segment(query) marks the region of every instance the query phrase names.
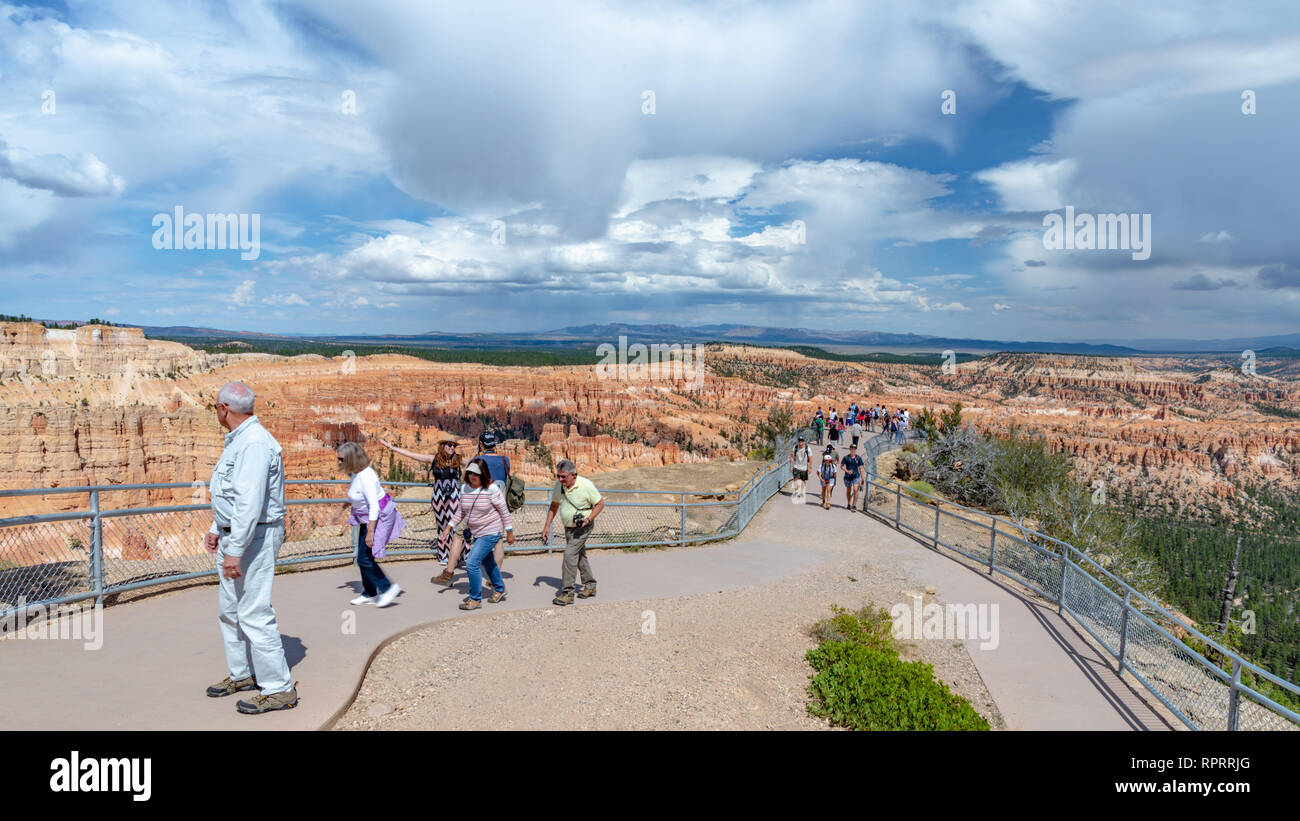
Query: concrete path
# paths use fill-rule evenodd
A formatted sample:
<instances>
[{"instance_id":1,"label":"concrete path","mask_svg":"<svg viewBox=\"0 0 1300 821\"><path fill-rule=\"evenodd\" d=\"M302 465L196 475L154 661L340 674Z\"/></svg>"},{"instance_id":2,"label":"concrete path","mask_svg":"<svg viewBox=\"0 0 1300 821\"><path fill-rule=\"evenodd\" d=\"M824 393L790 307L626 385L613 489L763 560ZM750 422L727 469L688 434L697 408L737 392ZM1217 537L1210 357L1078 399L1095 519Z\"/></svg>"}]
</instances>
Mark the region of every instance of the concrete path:
<instances>
[{"instance_id":1,"label":"concrete path","mask_svg":"<svg viewBox=\"0 0 1300 821\"><path fill-rule=\"evenodd\" d=\"M468 615L457 609L468 589L461 573L454 589L434 588L427 579L440 568L432 561L390 562L385 571L406 590L389 609L347 604L360 588L355 566L276 576L274 598L284 641L301 700L297 709L259 716L237 715L233 697L209 700L202 691L226 674L216 618L216 587L209 585L104 609L104 646L93 651L72 640L0 640L0 729L90 730L111 729L317 729L328 725L347 708L373 656L388 641L415 628L451 618L483 618L499 610L548 607L559 585L560 554L549 556L513 556L505 564L508 600ZM851 554L881 573L935 585L939 602L999 604L1000 642L996 649L980 650L978 641L966 641L970 655L1010 729L1167 729L1166 725L1053 608L1047 608L863 514L844 510L840 496L831 512L812 504L797 507L783 494L768 503L740 538L717 546L648 552L593 551L592 558L600 585L599 597L575 606L599 606L599 602L656 599L755 586L810 571Z\"/></svg>"}]
</instances>

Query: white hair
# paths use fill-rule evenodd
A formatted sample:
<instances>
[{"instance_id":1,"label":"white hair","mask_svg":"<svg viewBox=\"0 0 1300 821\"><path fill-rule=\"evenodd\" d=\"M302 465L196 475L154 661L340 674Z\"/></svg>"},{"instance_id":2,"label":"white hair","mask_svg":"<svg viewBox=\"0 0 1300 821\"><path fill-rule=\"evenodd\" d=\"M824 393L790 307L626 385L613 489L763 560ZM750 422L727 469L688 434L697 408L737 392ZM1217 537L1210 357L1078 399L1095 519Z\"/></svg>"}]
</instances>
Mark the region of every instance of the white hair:
<instances>
[{"instance_id":1,"label":"white hair","mask_svg":"<svg viewBox=\"0 0 1300 821\"><path fill-rule=\"evenodd\" d=\"M218 393L217 404L227 404L231 411L240 414L253 414L255 396L253 390L241 382L230 382L223 386Z\"/></svg>"}]
</instances>

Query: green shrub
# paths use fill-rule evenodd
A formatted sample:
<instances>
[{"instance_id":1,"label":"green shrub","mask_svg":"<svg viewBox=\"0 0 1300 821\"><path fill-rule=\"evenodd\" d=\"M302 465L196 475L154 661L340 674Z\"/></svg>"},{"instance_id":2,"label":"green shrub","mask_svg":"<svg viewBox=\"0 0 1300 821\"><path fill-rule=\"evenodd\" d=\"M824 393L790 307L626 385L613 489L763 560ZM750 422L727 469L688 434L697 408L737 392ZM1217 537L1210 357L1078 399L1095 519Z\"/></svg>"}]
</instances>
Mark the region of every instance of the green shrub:
<instances>
[{"instance_id":1,"label":"green shrub","mask_svg":"<svg viewBox=\"0 0 1300 821\"><path fill-rule=\"evenodd\" d=\"M892 630L892 620L887 611L882 608L873 613L869 608L864 608L856 613L851 612L844 608L832 605L831 609L834 614L832 618L819 622L812 627L811 635L820 642L848 642L878 649L892 649L894 645Z\"/></svg>"},{"instance_id":2,"label":"green shrub","mask_svg":"<svg viewBox=\"0 0 1300 821\"><path fill-rule=\"evenodd\" d=\"M919 661L905 662L899 657L893 637L892 620L886 610L868 607L854 613L833 605L833 617L815 624L811 632L821 643L805 656L816 672L809 684L809 712L839 725L857 730L989 730L989 724L965 700L934 678L932 666Z\"/></svg>"},{"instance_id":3,"label":"green shrub","mask_svg":"<svg viewBox=\"0 0 1300 821\"><path fill-rule=\"evenodd\" d=\"M931 504L933 501L930 497L937 495L934 487L928 482L921 480L915 480L907 483L905 492L911 498L924 504ZM921 494L930 494L928 496Z\"/></svg>"},{"instance_id":4,"label":"green shrub","mask_svg":"<svg viewBox=\"0 0 1300 821\"><path fill-rule=\"evenodd\" d=\"M809 686L810 701L809 712L843 726L860 730L989 730L989 725L965 700L951 692L945 684L934 679L932 666L919 661L903 662L894 650L883 650L848 642L827 642L808 652L807 658L817 672Z\"/></svg>"}]
</instances>

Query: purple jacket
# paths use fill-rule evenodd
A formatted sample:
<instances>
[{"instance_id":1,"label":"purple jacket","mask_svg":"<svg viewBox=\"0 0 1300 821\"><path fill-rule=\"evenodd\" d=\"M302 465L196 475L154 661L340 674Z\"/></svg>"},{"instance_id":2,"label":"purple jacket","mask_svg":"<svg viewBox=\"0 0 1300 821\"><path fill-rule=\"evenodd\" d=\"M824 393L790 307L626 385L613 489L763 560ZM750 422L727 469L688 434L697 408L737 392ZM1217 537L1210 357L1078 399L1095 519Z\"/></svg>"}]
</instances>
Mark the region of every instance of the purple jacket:
<instances>
[{"instance_id":1,"label":"purple jacket","mask_svg":"<svg viewBox=\"0 0 1300 821\"><path fill-rule=\"evenodd\" d=\"M374 542L371 551L374 558L384 558L385 548L388 543L400 537L405 527L405 523L390 495L386 493L379 501L380 510L374 529ZM350 512L349 525L356 526L368 523L368 511L358 511L354 509Z\"/></svg>"}]
</instances>

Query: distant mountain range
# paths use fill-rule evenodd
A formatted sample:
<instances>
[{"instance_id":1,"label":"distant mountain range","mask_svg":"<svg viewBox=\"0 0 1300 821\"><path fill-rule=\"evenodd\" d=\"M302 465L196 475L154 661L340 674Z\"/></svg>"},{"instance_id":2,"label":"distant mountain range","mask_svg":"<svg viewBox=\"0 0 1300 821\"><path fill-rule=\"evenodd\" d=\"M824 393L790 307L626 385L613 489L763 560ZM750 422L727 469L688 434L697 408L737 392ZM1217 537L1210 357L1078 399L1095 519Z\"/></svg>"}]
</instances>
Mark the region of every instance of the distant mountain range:
<instances>
[{"instance_id":1,"label":"distant mountain range","mask_svg":"<svg viewBox=\"0 0 1300 821\"><path fill-rule=\"evenodd\" d=\"M870 331L841 331L728 324L699 325L605 323L571 326L545 332L509 333L443 333L363 335L273 334L187 326L143 327L150 337L287 340L285 341L457 348L542 348L594 346L626 336L629 342L687 343L726 342L775 346L794 345L900 349L933 352L946 350L1028 352L1104 355L1129 355L1145 353L1232 352L1252 350L1300 348L1300 334L1253 337L1187 340L1159 338L1118 340L1112 343L993 340Z\"/></svg>"}]
</instances>

